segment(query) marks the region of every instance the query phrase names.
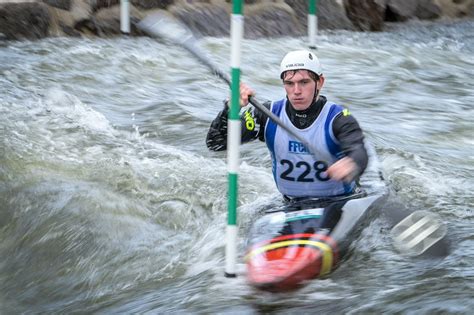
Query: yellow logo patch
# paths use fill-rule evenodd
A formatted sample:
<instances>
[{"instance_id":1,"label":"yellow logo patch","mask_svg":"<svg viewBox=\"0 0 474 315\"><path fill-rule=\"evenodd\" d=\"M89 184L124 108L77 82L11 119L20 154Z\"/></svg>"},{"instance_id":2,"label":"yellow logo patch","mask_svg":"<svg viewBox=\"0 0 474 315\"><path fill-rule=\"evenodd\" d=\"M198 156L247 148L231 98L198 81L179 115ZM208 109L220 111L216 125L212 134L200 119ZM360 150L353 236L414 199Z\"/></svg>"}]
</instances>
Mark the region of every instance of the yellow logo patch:
<instances>
[{"instance_id":1,"label":"yellow logo patch","mask_svg":"<svg viewBox=\"0 0 474 315\"><path fill-rule=\"evenodd\" d=\"M245 123L247 130L251 131L254 130L255 126L255 122L253 117L251 115L249 111L246 111L244 115L245 119Z\"/></svg>"},{"instance_id":2,"label":"yellow logo patch","mask_svg":"<svg viewBox=\"0 0 474 315\"><path fill-rule=\"evenodd\" d=\"M342 114L343 112L343 116L350 116L351 114L349 110L347 109L343 109Z\"/></svg>"}]
</instances>

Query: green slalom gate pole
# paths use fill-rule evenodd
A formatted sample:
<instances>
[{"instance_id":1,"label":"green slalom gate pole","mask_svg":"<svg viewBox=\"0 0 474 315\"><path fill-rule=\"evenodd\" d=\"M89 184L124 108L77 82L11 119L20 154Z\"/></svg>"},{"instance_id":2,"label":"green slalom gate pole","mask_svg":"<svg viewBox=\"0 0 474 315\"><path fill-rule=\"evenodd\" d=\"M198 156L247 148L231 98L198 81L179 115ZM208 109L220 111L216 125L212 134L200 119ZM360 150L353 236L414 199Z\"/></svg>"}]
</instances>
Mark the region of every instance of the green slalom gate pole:
<instances>
[{"instance_id":1,"label":"green slalom gate pole","mask_svg":"<svg viewBox=\"0 0 474 315\"><path fill-rule=\"evenodd\" d=\"M317 0L309 0L309 4L308 23L308 32L309 48L314 49L316 49L316 36L318 31L317 10Z\"/></svg>"},{"instance_id":2,"label":"green slalom gate pole","mask_svg":"<svg viewBox=\"0 0 474 315\"><path fill-rule=\"evenodd\" d=\"M231 86L231 105L229 113L228 126L228 146L227 150L228 178L228 222L226 232L226 254L225 277L236 277L237 253L237 215L238 193L238 179L241 129L239 113L240 113L240 72L241 50L241 44L244 28L243 5L241 0L233 0L233 12L231 18L231 77L232 81Z\"/></svg>"}]
</instances>

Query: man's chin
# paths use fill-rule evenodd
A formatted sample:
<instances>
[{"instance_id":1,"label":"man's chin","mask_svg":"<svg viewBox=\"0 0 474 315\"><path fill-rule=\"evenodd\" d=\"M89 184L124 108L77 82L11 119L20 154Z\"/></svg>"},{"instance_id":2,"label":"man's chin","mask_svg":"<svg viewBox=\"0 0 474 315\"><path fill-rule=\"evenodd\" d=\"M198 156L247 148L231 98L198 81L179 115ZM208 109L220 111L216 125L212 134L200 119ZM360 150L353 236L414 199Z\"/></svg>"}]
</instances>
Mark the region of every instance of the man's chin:
<instances>
[{"instance_id":1,"label":"man's chin","mask_svg":"<svg viewBox=\"0 0 474 315\"><path fill-rule=\"evenodd\" d=\"M309 106L306 102L300 101L292 101L291 103L296 110L303 110L309 107Z\"/></svg>"}]
</instances>

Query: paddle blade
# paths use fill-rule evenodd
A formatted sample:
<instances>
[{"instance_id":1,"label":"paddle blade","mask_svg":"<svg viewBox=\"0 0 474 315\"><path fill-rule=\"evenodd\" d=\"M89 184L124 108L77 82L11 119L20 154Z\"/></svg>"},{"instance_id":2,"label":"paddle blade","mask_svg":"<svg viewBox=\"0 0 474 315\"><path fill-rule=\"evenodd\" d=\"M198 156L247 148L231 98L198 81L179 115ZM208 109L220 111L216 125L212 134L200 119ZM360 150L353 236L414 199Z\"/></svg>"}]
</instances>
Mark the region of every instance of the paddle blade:
<instances>
[{"instance_id":1,"label":"paddle blade","mask_svg":"<svg viewBox=\"0 0 474 315\"><path fill-rule=\"evenodd\" d=\"M136 25L142 30L153 37L157 37L182 45L190 41L194 41L195 39L193 33L183 24L179 22L173 17L164 12L158 11L148 15Z\"/></svg>"},{"instance_id":2,"label":"paddle blade","mask_svg":"<svg viewBox=\"0 0 474 315\"><path fill-rule=\"evenodd\" d=\"M415 211L392 228L391 232L394 242L394 246L403 254L410 256L417 256L422 254L431 247L433 246L445 236L447 231L446 227L439 216L433 213L426 211Z\"/></svg>"}]
</instances>

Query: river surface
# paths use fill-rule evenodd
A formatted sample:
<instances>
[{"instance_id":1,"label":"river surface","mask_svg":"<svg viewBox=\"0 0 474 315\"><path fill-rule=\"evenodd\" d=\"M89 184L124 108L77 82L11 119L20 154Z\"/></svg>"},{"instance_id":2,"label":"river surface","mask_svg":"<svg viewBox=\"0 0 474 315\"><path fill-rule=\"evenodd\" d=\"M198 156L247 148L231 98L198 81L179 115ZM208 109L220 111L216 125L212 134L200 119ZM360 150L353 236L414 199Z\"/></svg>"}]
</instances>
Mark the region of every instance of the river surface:
<instances>
[{"instance_id":1,"label":"river surface","mask_svg":"<svg viewBox=\"0 0 474 315\"><path fill-rule=\"evenodd\" d=\"M320 32L317 39L317 50L327 79L322 93L331 100L347 106L360 123L377 151L390 196L386 206L400 202L407 207L438 213L447 224L452 248L448 257L434 262L401 256L393 246L384 216L376 216L353 244L350 254L335 272L292 293L272 294L255 291L246 284L243 245L246 229L255 218L258 209L280 198L273 183L266 146L258 142L242 145L239 179L239 277L230 280L223 276L227 198L226 153L208 151L204 142L208 127L228 94L228 87L183 49L148 38L89 39L65 38L3 43L0 51L0 314L62 313L107 314L127 313L162 314L170 313L197 314L470 314L474 308L474 106L474 22L466 21L433 24L411 24L380 33ZM285 97L277 74L281 58L289 50L306 47L306 38L244 40L241 77L256 89L260 100ZM201 38L198 44L222 69L229 69L230 41L225 38Z\"/></svg>"}]
</instances>

